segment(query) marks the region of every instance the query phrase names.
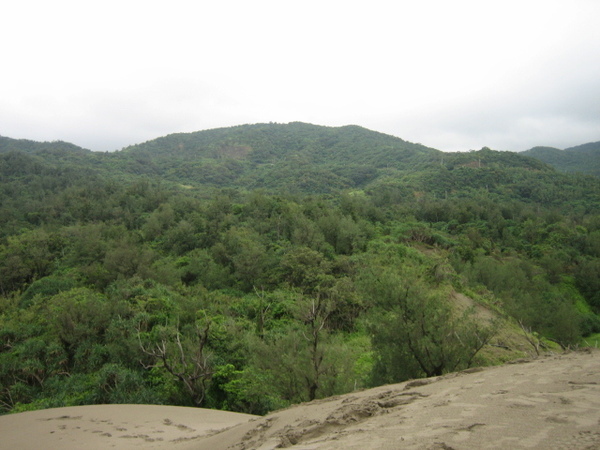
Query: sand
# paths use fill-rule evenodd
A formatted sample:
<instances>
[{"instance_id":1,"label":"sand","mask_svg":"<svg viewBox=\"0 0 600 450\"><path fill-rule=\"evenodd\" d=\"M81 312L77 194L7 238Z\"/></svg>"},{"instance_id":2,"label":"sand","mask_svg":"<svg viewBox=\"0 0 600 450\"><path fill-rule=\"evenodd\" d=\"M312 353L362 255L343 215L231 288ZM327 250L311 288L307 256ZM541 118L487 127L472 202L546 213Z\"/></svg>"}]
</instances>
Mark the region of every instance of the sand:
<instances>
[{"instance_id":1,"label":"sand","mask_svg":"<svg viewBox=\"0 0 600 450\"><path fill-rule=\"evenodd\" d=\"M21 449L36 448L129 448L133 447L190 449L269 449L278 448L311 449L505 449L525 448L546 449L600 449L600 351L588 350L530 360L522 360L503 366L469 370L444 376L390 385L298 405L260 417L208 410L153 406L91 406L40 411L0 417L1 448Z\"/></svg>"},{"instance_id":2,"label":"sand","mask_svg":"<svg viewBox=\"0 0 600 450\"><path fill-rule=\"evenodd\" d=\"M23 450L41 450L45 449L78 450L148 448L153 449L176 448L187 442L247 421L257 416L198 408L146 405L93 405L87 406L58 408L0 416L0 449Z\"/></svg>"}]
</instances>

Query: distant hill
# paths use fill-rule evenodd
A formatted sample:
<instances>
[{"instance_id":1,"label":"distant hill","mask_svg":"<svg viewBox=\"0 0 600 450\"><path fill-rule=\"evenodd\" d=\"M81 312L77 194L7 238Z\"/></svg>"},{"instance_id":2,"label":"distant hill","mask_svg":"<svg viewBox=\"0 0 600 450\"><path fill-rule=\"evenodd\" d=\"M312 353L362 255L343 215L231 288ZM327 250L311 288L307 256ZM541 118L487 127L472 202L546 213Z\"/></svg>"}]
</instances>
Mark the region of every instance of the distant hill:
<instances>
[{"instance_id":1,"label":"distant hill","mask_svg":"<svg viewBox=\"0 0 600 450\"><path fill-rule=\"evenodd\" d=\"M596 176L600 176L600 142L593 142L561 150L550 147L535 147L520 154L530 156L551 165L558 170L562 172L579 172Z\"/></svg>"},{"instance_id":2,"label":"distant hill","mask_svg":"<svg viewBox=\"0 0 600 450\"><path fill-rule=\"evenodd\" d=\"M3 136L0 136L0 153L4 153L12 151L20 151L28 153L41 153L45 152L50 153L64 153L68 152L77 153L91 153L91 151L70 143L63 141L40 142L24 139L15 139Z\"/></svg>"},{"instance_id":3,"label":"distant hill","mask_svg":"<svg viewBox=\"0 0 600 450\"><path fill-rule=\"evenodd\" d=\"M188 133L173 134L126 148L114 157L124 160L129 170L159 174L167 179L188 184L253 188L279 189L285 184L290 192L324 192L363 185L377 177L379 170L386 168L407 169L419 166L441 152L418 144L414 144L392 136L368 130L358 126L330 127L295 122L288 124L265 124L247 125Z\"/></svg>"},{"instance_id":4,"label":"distant hill","mask_svg":"<svg viewBox=\"0 0 600 450\"><path fill-rule=\"evenodd\" d=\"M259 164L270 163L296 156L301 156L313 162L320 162L333 160L347 162L348 157L354 162L375 162L383 157L384 161L378 161L384 164L392 160L397 160L399 152L423 154L438 151L419 144L410 143L399 138L352 125L339 127L329 127L297 122L286 124L277 123L245 125L186 133L177 133L125 148L124 153L150 154L154 156L172 156L176 154L180 157L188 159L206 158L248 160Z\"/></svg>"},{"instance_id":5,"label":"distant hill","mask_svg":"<svg viewBox=\"0 0 600 450\"><path fill-rule=\"evenodd\" d=\"M573 189L566 189L564 184L573 182L557 176L555 170L535 155L568 151L548 149L520 153L495 151L485 148L478 151L448 153L358 126L329 127L297 122L286 124L276 123L245 125L186 133L177 133L127 147L120 151L109 153L93 152L65 142L44 143L0 137L0 164L5 174L22 172L25 161L15 162L24 158L40 172L42 167L60 175L68 169L77 173L95 174L105 179L133 180L146 177L172 185L204 190L231 188L247 190L260 189L273 193L325 194L358 189L402 197L426 192L444 198L474 189L481 189L507 197L539 202L543 201L560 202L573 195ZM568 154L583 155L595 154L587 144L584 150L574 149Z\"/></svg>"},{"instance_id":6,"label":"distant hill","mask_svg":"<svg viewBox=\"0 0 600 450\"><path fill-rule=\"evenodd\" d=\"M246 125L187 133L177 133L132 146L106 156L112 161L111 166L130 174L158 176L168 181L196 187L262 189L272 192L305 193L328 193L354 189L386 189L391 185L408 195L415 191L447 196L465 189L480 188L507 193L506 186L543 173L552 174L554 170L539 160L511 152L498 152L485 148L479 151L447 153L389 135L373 131L357 126L328 127L298 122L286 124L277 123Z\"/></svg>"}]
</instances>

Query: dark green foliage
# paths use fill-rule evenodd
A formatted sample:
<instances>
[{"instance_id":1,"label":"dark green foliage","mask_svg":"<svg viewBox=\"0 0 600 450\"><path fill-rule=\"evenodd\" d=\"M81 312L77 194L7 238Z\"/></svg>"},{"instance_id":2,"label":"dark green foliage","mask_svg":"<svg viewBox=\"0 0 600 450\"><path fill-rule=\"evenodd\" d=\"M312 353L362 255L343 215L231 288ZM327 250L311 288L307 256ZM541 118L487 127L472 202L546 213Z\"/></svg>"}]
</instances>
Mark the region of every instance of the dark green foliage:
<instances>
[{"instance_id":1,"label":"dark green foliage","mask_svg":"<svg viewBox=\"0 0 600 450\"><path fill-rule=\"evenodd\" d=\"M33 282L22 295L19 307L24 308L30 306L35 296L39 296L43 298L47 297L51 297L61 292L70 290L76 286L76 282L70 278L58 276L49 276L40 279Z\"/></svg>"},{"instance_id":2,"label":"dark green foliage","mask_svg":"<svg viewBox=\"0 0 600 450\"><path fill-rule=\"evenodd\" d=\"M371 313L371 328L374 349L377 355L377 362L374 373L375 384L396 382L411 378L438 376L444 373L467 368L474 363L476 355L489 341L494 333L493 325L478 323L468 311L459 315L452 307L443 291L432 287L409 261L404 261L402 270L379 267L375 267L376 271L364 276L362 283L363 290L371 299L375 307Z\"/></svg>"},{"instance_id":3,"label":"dark green foliage","mask_svg":"<svg viewBox=\"0 0 600 450\"><path fill-rule=\"evenodd\" d=\"M169 136L109 154L97 154L63 143L37 143L0 138L0 403L1 412L106 402L196 405L262 414L275 408L385 382L444 373L482 363L480 350L492 336L495 325L456 305L456 298L482 297L500 313L565 347L577 346L582 336L600 331L600 214L600 181L591 177L560 173L537 160L512 153L488 150L449 154L358 127L331 128L295 123L254 125Z\"/></svg>"},{"instance_id":4,"label":"dark green foliage","mask_svg":"<svg viewBox=\"0 0 600 450\"><path fill-rule=\"evenodd\" d=\"M579 263L575 271L575 276L576 284L582 294L593 308L598 312L600 312L600 259L596 258L586 258Z\"/></svg>"},{"instance_id":5,"label":"dark green foliage","mask_svg":"<svg viewBox=\"0 0 600 450\"><path fill-rule=\"evenodd\" d=\"M554 167L561 172L578 172L596 176L600 176L600 142L593 142L562 150L549 147L535 147L522 153L522 154L536 158Z\"/></svg>"}]
</instances>

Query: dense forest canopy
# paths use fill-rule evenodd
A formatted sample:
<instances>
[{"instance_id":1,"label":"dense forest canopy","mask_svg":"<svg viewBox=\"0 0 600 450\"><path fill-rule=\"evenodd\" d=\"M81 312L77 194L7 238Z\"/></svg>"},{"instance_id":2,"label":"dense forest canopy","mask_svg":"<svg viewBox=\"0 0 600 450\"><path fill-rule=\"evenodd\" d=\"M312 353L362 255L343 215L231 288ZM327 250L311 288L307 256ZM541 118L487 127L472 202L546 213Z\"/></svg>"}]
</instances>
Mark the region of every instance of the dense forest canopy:
<instances>
[{"instance_id":1,"label":"dense forest canopy","mask_svg":"<svg viewBox=\"0 0 600 450\"><path fill-rule=\"evenodd\" d=\"M552 166L558 170L564 172L578 172L596 176L600 176L600 142L593 142L562 150L550 147L535 147L522 153L522 154L536 158Z\"/></svg>"},{"instance_id":2,"label":"dense forest canopy","mask_svg":"<svg viewBox=\"0 0 600 450\"><path fill-rule=\"evenodd\" d=\"M51 407L99 403L146 403L202 406L261 414L290 404L380 384L500 362L552 348L587 345L600 330L600 178L579 173L564 173L531 156L487 149L463 153L447 153L355 126L333 128L294 123L251 125L168 136L111 153L94 153L64 142L42 143L0 137L0 410L4 413Z\"/></svg>"}]
</instances>

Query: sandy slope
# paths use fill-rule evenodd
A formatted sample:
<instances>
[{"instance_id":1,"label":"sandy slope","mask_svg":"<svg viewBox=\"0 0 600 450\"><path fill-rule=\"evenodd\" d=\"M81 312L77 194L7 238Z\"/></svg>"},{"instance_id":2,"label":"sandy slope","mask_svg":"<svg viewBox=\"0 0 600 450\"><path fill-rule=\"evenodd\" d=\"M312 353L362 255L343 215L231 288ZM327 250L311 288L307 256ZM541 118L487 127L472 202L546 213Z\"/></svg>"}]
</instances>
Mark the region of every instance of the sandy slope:
<instances>
[{"instance_id":1,"label":"sandy slope","mask_svg":"<svg viewBox=\"0 0 600 450\"><path fill-rule=\"evenodd\" d=\"M80 449L89 450L114 448L118 449L141 448L179 448L185 442L247 421L258 416L210 410L206 409L147 405L92 405L51 409L0 416L0 449L23 450L62 449Z\"/></svg>"},{"instance_id":2,"label":"sandy slope","mask_svg":"<svg viewBox=\"0 0 600 450\"><path fill-rule=\"evenodd\" d=\"M40 411L0 417L1 448L128 448L133 447L190 449L270 449L280 447L300 449L478 449L483 448L600 449L600 351L587 351L554 356L497 367L471 370L435 378L392 385L298 405L260 418L216 411L154 406L94 406Z\"/></svg>"},{"instance_id":3,"label":"sandy slope","mask_svg":"<svg viewBox=\"0 0 600 450\"><path fill-rule=\"evenodd\" d=\"M261 419L242 424L222 433L185 445L189 449L259 448L270 449L278 446L308 449L471 449L494 448L502 449L529 448L547 449L554 448L600 448L600 351L569 354L485 369L476 369L447 376L392 385L300 405L273 413Z\"/></svg>"}]
</instances>

